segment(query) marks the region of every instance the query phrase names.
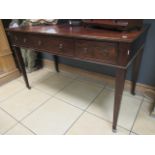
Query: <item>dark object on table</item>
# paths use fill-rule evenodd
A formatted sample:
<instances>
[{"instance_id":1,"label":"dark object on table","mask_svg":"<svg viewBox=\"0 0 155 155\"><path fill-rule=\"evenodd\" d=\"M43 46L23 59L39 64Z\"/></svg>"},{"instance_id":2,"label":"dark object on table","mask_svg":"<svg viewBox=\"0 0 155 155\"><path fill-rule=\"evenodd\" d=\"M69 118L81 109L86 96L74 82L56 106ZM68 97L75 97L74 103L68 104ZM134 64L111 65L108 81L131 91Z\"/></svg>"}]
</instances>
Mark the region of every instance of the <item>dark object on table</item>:
<instances>
[{"instance_id":1,"label":"dark object on table","mask_svg":"<svg viewBox=\"0 0 155 155\"><path fill-rule=\"evenodd\" d=\"M69 19L68 22L70 26L80 26L82 22L80 19Z\"/></svg>"},{"instance_id":2,"label":"dark object on table","mask_svg":"<svg viewBox=\"0 0 155 155\"><path fill-rule=\"evenodd\" d=\"M91 26L110 29L116 30L125 31L133 29L141 29L143 25L143 20L139 19L84 19L83 22L85 26Z\"/></svg>"}]
</instances>

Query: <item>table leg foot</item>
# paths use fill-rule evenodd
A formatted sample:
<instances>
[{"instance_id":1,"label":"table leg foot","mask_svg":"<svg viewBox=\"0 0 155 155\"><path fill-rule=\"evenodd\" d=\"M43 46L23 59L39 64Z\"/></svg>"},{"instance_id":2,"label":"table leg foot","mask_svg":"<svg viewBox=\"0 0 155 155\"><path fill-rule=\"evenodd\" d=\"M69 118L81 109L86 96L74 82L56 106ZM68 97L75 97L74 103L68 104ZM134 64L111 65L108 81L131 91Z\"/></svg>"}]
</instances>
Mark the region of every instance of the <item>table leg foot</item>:
<instances>
[{"instance_id":1,"label":"table leg foot","mask_svg":"<svg viewBox=\"0 0 155 155\"><path fill-rule=\"evenodd\" d=\"M26 87L29 89L31 89L31 87L29 86Z\"/></svg>"},{"instance_id":2,"label":"table leg foot","mask_svg":"<svg viewBox=\"0 0 155 155\"><path fill-rule=\"evenodd\" d=\"M113 133L117 133L117 129L114 129L113 127L112 131Z\"/></svg>"},{"instance_id":3,"label":"table leg foot","mask_svg":"<svg viewBox=\"0 0 155 155\"><path fill-rule=\"evenodd\" d=\"M124 88L125 79L126 73L126 69L119 69L119 67L116 71L116 76L115 91L115 97L114 104L113 119L113 130L115 131L117 127L117 122L119 114L120 107L121 103L122 96Z\"/></svg>"},{"instance_id":4,"label":"table leg foot","mask_svg":"<svg viewBox=\"0 0 155 155\"><path fill-rule=\"evenodd\" d=\"M136 95L135 91L131 91L131 93L134 97Z\"/></svg>"}]
</instances>

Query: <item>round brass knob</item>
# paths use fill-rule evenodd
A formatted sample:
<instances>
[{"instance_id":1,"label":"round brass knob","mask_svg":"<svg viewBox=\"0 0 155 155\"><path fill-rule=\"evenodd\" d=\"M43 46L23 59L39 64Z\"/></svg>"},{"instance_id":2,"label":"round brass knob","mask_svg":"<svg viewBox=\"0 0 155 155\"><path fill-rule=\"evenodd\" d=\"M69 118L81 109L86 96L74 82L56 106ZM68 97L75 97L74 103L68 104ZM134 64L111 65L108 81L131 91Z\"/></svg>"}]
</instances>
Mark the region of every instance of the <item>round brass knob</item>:
<instances>
[{"instance_id":1,"label":"round brass knob","mask_svg":"<svg viewBox=\"0 0 155 155\"><path fill-rule=\"evenodd\" d=\"M43 43L39 40L38 43L39 46Z\"/></svg>"},{"instance_id":2,"label":"round brass knob","mask_svg":"<svg viewBox=\"0 0 155 155\"><path fill-rule=\"evenodd\" d=\"M25 38L24 37L23 42L26 43L27 39Z\"/></svg>"},{"instance_id":3,"label":"round brass knob","mask_svg":"<svg viewBox=\"0 0 155 155\"><path fill-rule=\"evenodd\" d=\"M88 49L89 48L84 48L84 53L87 53Z\"/></svg>"},{"instance_id":4,"label":"round brass knob","mask_svg":"<svg viewBox=\"0 0 155 155\"><path fill-rule=\"evenodd\" d=\"M63 48L63 44L59 44L59 49L62 49Z\"/></svg>"}]
</instances>

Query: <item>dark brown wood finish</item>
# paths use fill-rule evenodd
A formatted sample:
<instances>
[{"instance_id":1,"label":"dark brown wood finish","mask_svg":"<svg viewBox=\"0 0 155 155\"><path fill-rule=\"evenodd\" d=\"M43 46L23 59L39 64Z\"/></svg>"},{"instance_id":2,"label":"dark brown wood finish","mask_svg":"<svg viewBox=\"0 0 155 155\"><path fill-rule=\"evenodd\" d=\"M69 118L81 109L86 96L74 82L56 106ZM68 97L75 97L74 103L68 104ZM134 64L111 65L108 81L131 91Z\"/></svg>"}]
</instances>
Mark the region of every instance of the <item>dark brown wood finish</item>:
<instances>
[{"instance_id":1,"label":"dark brown wood finish","mask_svg":"<svg viewBox=\"0 0 155 155\"><path fill-rule=\"evenodd\" d=\"M143 51L143 47L135 59L133 63L132 74L132 83L131 94L135 95L135 91L136 83L138 78L139 70L141 62Z\"/></svg>"},{"instance_id":2,"label":"dark brown wood finish","mask_svg":"<svg viewBox=\"0 0 155 155\"><path fill-rule=\"evenodd\" d=\"M60 72L59 71L58 58L58 56L57 55L53 55L54 63L56 72Z\"/></svg>"},{"instance_id":3,"label":"dark brown wood finish","mask_svg":"<svg viewBox=\"0 0 155 155\"><path fill-rule=\"evenodd\" d=\"M89 40L91 41L83 40L77 40L75 44L75 57L81 58L81 59L93 61L99 62L103 63L102 62L113 64L116 64L117 58L117 51L116 53L117 48L116 43L112 43L99 41L95 41Z\"/></svg>"},{"instance_id":4,"label":"dark brown wood finish","mask_svg":"<svg viewBox=\"0 0 155 155\"><path fill-rule=\"evenodd\" d=\"M86 20L82 20L85 26L95 26L109 29L122 30L129 30L138 28L139 30L143 25L143 20L141 19L136 19L138 20L132 19L84 19Z\"/></svg>"},{"instance_id":5,"label":"dark brown wood finish","mask_svg":"<svg viewBox=\"0 0 155 155\"><path fill-rule=\"evenodd\" d=\"M124 32L115 31L102 29L95 29L87 27L79 26L71 27L67 25L52 25L50 26L40 26L22 27L16 28L6 29L6 31L11 32L17 35L21 34L21 32L25 34L23 35L33 34L37 34L54 36L65 37L85 39L90 39L97 40L117 42L132 42L135 40L148 29L148 26L143 26L145 27L138 31L136 30L132 30L134 31L124 33Z\"/></svg>"},{"instance_id":6,"label":"dark brown wood finish","mask_svg":"<svg viewBox=\"0 0 155 155\"><path fill-rule=\"evenodd\" d=\"M31 89L30 85L29 84L26 72L24 62L22 57L21 52L19 47L13 47L14 51L15 49L15 54L17 59L19 63L20 71L22 72L25 83L27 88L30 89Z\"/></svg>"},{"instance_id":7,"label":"dark brown wood finish","mask_svg":"<svg viewBox=\"0 0 155 155\"><path fill-rule=\"evenodd\" d=\"M122 97L124 86L126 73L126 69L117 69L116 72L116 78L115 91L116 89L115 94L114 106L113 119L113 131L116 132L117 122L120 108Z\"/></svg>"},{"instance_id":8,"label":"dark brown wood finish","mask_svg":"<svg viewBox=\"0 0 155 155\"><path fill-rule=\"evenodd\" d=\"M141 49L144 43L146 36L147 31L149 26L145 26L139 31L135 30L128 32L120 32L109 30L99 29L95 29L87 27L77 26L73 27L66 25L56 25L54 26L38 26L26 27L7 29L8 34L11 40L11 44L16 50L15 52L23 74L25 81L27 87L30 88L24 67L22 58L19 49L21 47L29 48L36 51L44 51L50 53L54 55L55 67L57 72L59 72L58 61L58 56L61 56L74 59L95 63L110 66L116 68L116 79L115 100L114 104L113 125L113 130L116 130L119 112L122 96L125 80L126 71L128 67L136 57L136 63L135 68L133 71L135 74L133 82L133 88L132 93L134 90L140 64L139 61L140 58L136 56L143 52L138 49Z\"/></svg>"}]
</instances>

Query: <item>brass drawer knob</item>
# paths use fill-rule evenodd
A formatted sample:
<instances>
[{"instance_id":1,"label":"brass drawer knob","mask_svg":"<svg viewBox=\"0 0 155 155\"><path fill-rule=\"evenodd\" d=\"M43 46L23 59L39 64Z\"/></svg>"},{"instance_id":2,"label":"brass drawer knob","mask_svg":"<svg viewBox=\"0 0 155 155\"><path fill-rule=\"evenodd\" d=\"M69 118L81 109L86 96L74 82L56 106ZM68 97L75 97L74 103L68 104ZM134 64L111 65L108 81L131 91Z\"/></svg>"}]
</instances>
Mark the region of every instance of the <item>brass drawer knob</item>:
<instances>
[{"instance_id":1,"label":"brass drawer knob","mask_svg":"<svg viewBox=\"0 0 155 155\"><path fill-rule=\"evenodd\" d=\"M61 50L63 48L63 44L59 44L59 49Z\"/></svg>"},{"instance_id":2,"label":"brass drawer knob","mask_svg":"<svg viewBox=\"0 0 155 155\"><path fill-rule=\"evenodd\" d=\"M88 49L89 48L84 48L84 53L87 53Z\"/></svg>"},{"instance_id":3,"label":"brass drawer knob","mask_svg":"<svg viewBox=\"0 0 155 155\"><path fill-rule=\"evenodd\" d=\"M23 42L26 43L27 41L26 37L25 39L24 37Z\"/></svg>"},{"instance_id":4,"label":"brass drawer knob","mask_svg":"<svg viewBox=\"0 0 155 155\"><path fill-rule=\"evenodd\" d=\"M109 49L105 48L103 50L103 55L106 57L110 56L109 55Z\"/></svg>"},{"instance_id":5,"label":"brass drawer knob","mask_svg":"<svg viewBox=\"0 0 155 155\"><path fill-rule=\"evenodd\" d=\"M39 46L43 43L39 40L38 43Z\"/></svg>"}]
</instances>

